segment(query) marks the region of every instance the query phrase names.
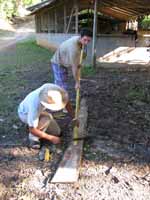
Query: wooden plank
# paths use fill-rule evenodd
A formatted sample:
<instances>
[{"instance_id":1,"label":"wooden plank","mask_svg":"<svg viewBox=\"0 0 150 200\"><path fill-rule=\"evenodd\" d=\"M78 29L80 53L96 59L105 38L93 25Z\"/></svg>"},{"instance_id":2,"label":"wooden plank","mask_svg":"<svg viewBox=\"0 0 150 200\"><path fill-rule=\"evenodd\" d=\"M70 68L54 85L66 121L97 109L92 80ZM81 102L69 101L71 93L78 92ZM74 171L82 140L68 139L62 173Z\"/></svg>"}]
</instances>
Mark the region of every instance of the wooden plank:
<instances>
[{"instance_id":1,"label":"wooden plank","mask_svg":"<svg viewBox=\"0 0 150 200\"><path fill-rule=\"evenodd\" d=\"M59 165L59 166L54 176L51 181L51 183L70 183L77 182L79 175L79 169L82 156L83 142L83 140L79 140L77 144L76 145L73 141L66 150L63 158ZM79 118L80 122L79 129L79 136L77 137L85 136L86 132L87 117L88 115L86 101L87 100L83 99L81 100Z\"/></svg>"}]
</instances>

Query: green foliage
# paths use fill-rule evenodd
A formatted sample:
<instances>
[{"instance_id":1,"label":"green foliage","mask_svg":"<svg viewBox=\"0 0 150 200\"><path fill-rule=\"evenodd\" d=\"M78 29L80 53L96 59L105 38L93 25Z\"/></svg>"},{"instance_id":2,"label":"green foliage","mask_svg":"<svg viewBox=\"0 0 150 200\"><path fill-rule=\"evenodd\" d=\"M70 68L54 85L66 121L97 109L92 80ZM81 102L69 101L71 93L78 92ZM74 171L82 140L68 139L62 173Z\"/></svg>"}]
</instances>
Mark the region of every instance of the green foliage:
<instances>
[{"instance_id":1,"label":"green foliage","mask_svg":"<svg viewBox=\"0 0 150 200\"><path fill-rule=\"evenodd\" d=\"M90 65L85 65L82 69L81 71L82 75L82 76L86 76L95 75L96 73L96 69L94 68Z\"/></svg>"},{"instance_id":2,"label":"green foliage","mask_svg":"<svg viewBox=\"0 0 150 200\"><path fill-rule=\"evenodd\" d=\"M50 62L50 57L53 55L46 49L39 47L34 40L29 40L31 41L27 41L19 43L13 49L8 49L7 52L0 52L0 117L6 120L7 124L5 126L0 122L0 129L2 134L8 133L14 134L14 130L12 128L13 123L19 123L17 113L17 108L19 104L26 94L30 91L39 86L44 82L51 82L50 66L49 68Z\"/></svg>"},{"instance_id":3,"label":"green foliage","mask_svg":"<svg viewBox=\"0 0 150 200\"><path fill-rule=\"evenodd\" d=\"M140 22L140 27L144 30L150 30L150 15L149 16L145 16L142 20L140 20L139 24Z\"/></svg>"},{"instance_id":4,"label":"green foliage","mask_svg":"<svg viewBox=\"0 0 150 200\"><path fill-rule=\"evenodd\" d=\"M23 5L25 6L29 6L37 3L41 1L39 0L23 0Z\"/></svg>"},{"instance_id":5,"label":"green foliage","mask_svg":"<svg viewBox=\"0 0 150 200\"><path fill-rule=\"evenodd\" d=\"M25 7L26 6L30 6L39 2L41 1L39 0L16 0L18 1L14 0L0 0L0 17L4 18L8 18L9 19L13 16L17 16L18 14L18 10L19 6Z\"/></svg>"},{"instance_id":6,"label":"green foliage","mask_svg":"<svg viewBox=\"0 0 150 200\"><path fill-rule=\"evenodd\" d=\"M130 88L127 95L127 99L132 102L133 101L139 101L143 102L148 103L150 102L150 98L149 89L147 88L142 87L138 86L136 86L138 87Z\"/></svg>"},{"instance_id":7,"label":"green foliage","mask_svg":"<svg viewBox=\"0 0 150 200\"><path fill-rule=\"evenodd\" d=\"M16 1L14 0L8 0L10 1L3 0L5 1L1 1L0 3L1 17L6 18L11 18L13 14L16 15L17 13Z\"/></svg>"},{"instance_id":8,"label":"green foliage","mask_svg":"<svg viewBox=\"0 0 150 200\"><path fill-rule=\"evenodd\" d=\"M129 100L142 100L140 101L144 100L145 96L144 90L141 88L130 88L128 92L127 97Z\"/></svg>"}]
</instances>

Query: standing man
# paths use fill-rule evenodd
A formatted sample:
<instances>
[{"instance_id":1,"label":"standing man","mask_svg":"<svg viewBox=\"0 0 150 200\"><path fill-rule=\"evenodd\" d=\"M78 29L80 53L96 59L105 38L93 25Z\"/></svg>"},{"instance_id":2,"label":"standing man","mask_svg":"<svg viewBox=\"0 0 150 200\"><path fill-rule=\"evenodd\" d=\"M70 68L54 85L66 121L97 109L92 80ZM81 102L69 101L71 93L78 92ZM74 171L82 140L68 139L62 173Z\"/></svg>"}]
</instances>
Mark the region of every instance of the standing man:
<instances>
[{"instance_id":1,"label":"standing man","mask_svg":"<svg viewBox=\"0 0 150 200\"><path fill-rule=\"evenodd\" d=\"M18 108L18 114L21 121L28 125L29 131L29 137L30 147L35 149L39 149L40 147L40 139L44 139L56 144L60 143L60 135L61 131L59 126L50 113L46 112L46 109L49 109L51 111L57 111L62 109L66 107L66 108L68 112L71 116L73 119L74 115L74 111L69 107L66 105L69 103L69 99L67 91L57 85L48 83L43 85L39 88L29 93L25 98L20 104Z\"/></svg>"},{"instance_id":2,"label":"standing man","mask_svg":"<svg viewBox=\"0 0 150 200\"><path fill-rule=\"evenodd\" d=\"M56 51L54 55L51 60L51 64L54 76L54 80L55 84L67 90L68 90L67 76L68 72L68 68L70 68L72 69L72 73L75 81L75 89L80 88L80 84L78 75L79 67L80 57L82 46L86 47L85 46L91 41L92 36L92 32L88 29L82 29L80 33L80 36L74 36L71 38L63 42Z\"/></svg>"}]
</instances>

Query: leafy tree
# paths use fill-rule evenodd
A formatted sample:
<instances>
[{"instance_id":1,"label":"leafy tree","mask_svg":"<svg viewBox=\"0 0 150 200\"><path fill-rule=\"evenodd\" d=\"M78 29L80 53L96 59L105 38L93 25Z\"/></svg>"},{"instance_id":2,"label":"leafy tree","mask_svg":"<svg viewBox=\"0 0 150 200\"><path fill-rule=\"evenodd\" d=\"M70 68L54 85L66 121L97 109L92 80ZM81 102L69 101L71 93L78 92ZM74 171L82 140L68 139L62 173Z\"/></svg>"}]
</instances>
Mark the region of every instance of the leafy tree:
<instances>
[{"instance_id":1,"label":"leafy tree","mask_svg":"<svg viewBox=\"0 0 150 200\"><path fill-rule=\"evenodd\" d=\"M28 6L35 4L41 1L39 0L0 0L0 17L5 18L9 18L9 19L13 17L11 16L17 16L18 14L18 10L19 6L25 7Z\"/></svg>"},{"instance_id":2,"label":"leafy tree","mask_svg":"<svg viewBox=\"0 0 150 200\"><path fill-rule=\"evenodd\" d=\"M139 20L139 27L144 30L150 30L150 14L149 16L145 16Z\"/></svg>"},{"instance_id":3,"label":"leafy tree","mask_svg":"<svg viewBox=\"0 0 150 200\"><path fill-rule=\"evenodd\" d=\"M41 1L39 0L22 0L24 6L29 6L37 3Z\"/></svg>"}]
</instances>

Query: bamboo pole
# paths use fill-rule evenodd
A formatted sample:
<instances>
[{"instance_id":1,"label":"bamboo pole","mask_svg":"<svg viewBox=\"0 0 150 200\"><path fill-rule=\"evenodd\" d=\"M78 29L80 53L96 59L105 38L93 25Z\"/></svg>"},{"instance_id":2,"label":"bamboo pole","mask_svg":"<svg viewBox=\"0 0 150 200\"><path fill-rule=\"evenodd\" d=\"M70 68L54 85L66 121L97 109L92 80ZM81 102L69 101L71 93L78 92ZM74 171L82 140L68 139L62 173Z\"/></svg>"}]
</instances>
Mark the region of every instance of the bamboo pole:
<instances>
[{"instance_id":1,"label":"bamboo pole","mask_svg":"<svg viewBox=\"0 0 150 200\"><path fill-rule=\"evenodd\" d=\"M64 5L64 34L66 32L67 24L66 15L67 17L66 10L66 5ZM66 3L65 1L64 3Z\"/></svg>"},{"instance_id":2,"label":"bamboo pole","mask_svg":"<svg viewBox=\"0 0 150 200\"><path fill-rule=\"evenodd\" d=\"M69 31L69 30L72 18L74 10L74 7L72 7L72 8L69 20L66 32L67 34Z\"/></svg>"},{"instance_id":3,"label":"bamboo pole","mask_svg":"<svg viewBox=\"0 0 150 200\"><path fill-rule=\"evenodd\" d=\"M57 25L58 27L57 18L57 10L55 8L55 14L54 12L55 20L55 33L57 33L58 29Z\"/></svg>"},{"instance_id":4,"label":"bamboo pole","mask_svg":"<svg viewBox=\"0 0 150 200\"><path fill-rule=\"evenodd\" d=\"M97 7L98 1L96 0L94 2L94 17L93 32L93 37L92 52L92 63L93 67L96 67L96 44L97 30Z\"/></svg>"},{"instance_id":5,"label":"bamboo pole","mask_svg":"<svg viewBox=\"0 0 150 200\"><path fill-rule=\"evenodd\" d=\"M79 8L78 5L78 0L75 0L75 33L78 34L78 20L79 22L78 15Z\"/></svg>"},{"instance_id":6,"label":"bamboo pole","mask_svg":"<svg viewBox=\"0 0 150 200\"><path fill-rule=\"evenodd\" d=\"M78 119L79 108L80 104L80 88L77 88L76 93L76 105L75 114L75 118ZM73 130L73 136L74 138L78 138L78 128L76 125ZM84 49L84 45L83 44L81 51L80 57L80 61L79 64L81 65L82 64L83 56ZM79 67L78 71L79 69L78 77L80 83L80 73L81 69ZM76 139L74 142L75 146L78 142Z\"/></svg>"}]
</instances>

